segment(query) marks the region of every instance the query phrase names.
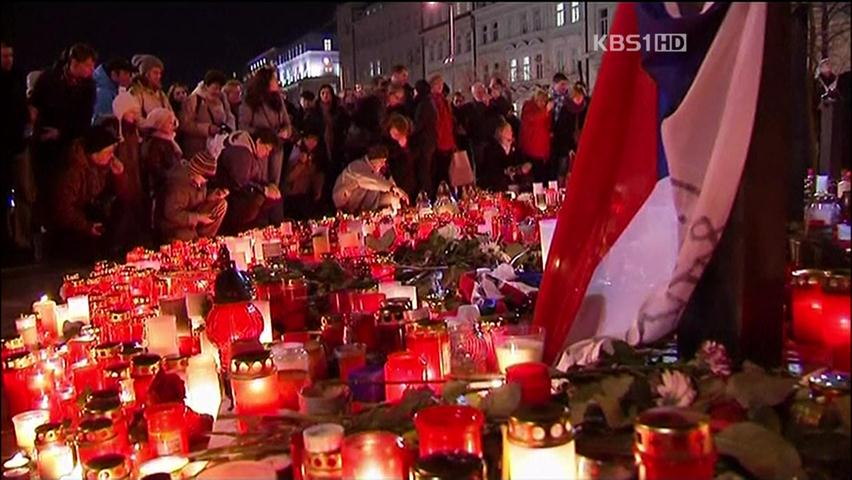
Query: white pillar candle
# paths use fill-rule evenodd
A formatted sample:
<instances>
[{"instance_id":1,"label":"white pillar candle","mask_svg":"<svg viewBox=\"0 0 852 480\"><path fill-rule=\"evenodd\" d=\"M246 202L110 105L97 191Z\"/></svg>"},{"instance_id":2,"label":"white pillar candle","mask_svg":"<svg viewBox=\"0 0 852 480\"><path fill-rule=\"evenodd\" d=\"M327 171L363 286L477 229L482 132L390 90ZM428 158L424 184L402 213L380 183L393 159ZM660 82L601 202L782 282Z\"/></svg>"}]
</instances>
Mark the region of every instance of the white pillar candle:
<instances>
[{"instance_id":1,"label":"white pillar candle","mask_svg":"<svg viewBox=\"0 0 852 480\"><path fill-rule=\"evenodd\" d=\"M40 300L33 303L32 308L34 313L41 319L42 327L43 328L49 331L56 328L56 303L49 299L47 295L43 295Z\"/></svg>"},{"instance_id":2,"label":"white pillar candle","mask_svg":"<svg viewBox=\"0 0 852 480\"><path fill-rule=\"evenodd\" d=\"M205 413L210 415L216 420L221 403L221 391L217 365L214 357L203 353L189 358L186 373L187 378L186 387L187 405L198 413Z\"/></svg>"},{"instance_id":3,"label":"white pillar candle","mask_svg":"<svg viewBox=\"0 0 852 480\"><path fill-rule=\"evenodd\" d=\"M68 308L68 318L72 320L82 320L85 324L89 324L90 322L89 302L88 295L80 295L68 298L67 302Z\"/></svg>"},{"instance_id":4,"label":"white pillar candle","mask_svg":"<svg viewBox=\"0 0 852 480\"><path fill-rule=\"evenodd\" d=\"M49 422L51 413L47 410L28 410L12 417L18 447L25 451L31 457L34 449L35 435L35 429L39 426Z\"/></svg>"},{"instance_id":5,"label":"white pillar candle","mask_svg":"<svg viewBox=\"0 0 852 480\"><path fill-rule=\"evenodd\" d=\"M72 450L69 446L58 444L56 445L51 445L43 449L38 452L38 469L39 475L42 480L58 480L63 476L71 474L74 468L74 462Z\"/></svg>"},{"instance_id":6,"label":"white pillar candle","mask_svg":"<svg viewBox=\"0 0 852 480\"><path fill-rule=\"evenodd\" d=\"M177 355L179 352L177 342L177 330L176 317L173 315L161 315L156 317L152 317L147 320L146 328L148 348L150 352L158 354L162 356L171 355Z\"/></svg>"},{"instance_id":7,"label":"white pillar candle","mask_svg":"<svg viewBox=\"0 0 852 480\"><path fill-rule=\"evenodd\" d=\"M518 337L520 338L508 338L500 345L495 345L495 350L498 364L502 373L505 373L507 368L520 363L533 362L540 362L543 357L544 342L536 339Z\"/></svg>"},{"instance_id":8,"label":"white pillar candle","mask_svg":"<svg viewBox=\"0 0 852 480\"><path fill-rule=\"evenodd\" d=\"M271 317L270 302L267 300L253 300L252 302L259 311L260 311L263 318L263 328L259 340L262 343L271 343L273 340L273 335L271 323Z\"/></svg>"},{"instance_id":9,"label":"white pillar candle","mask_svg":"<svg viewBox=\"0 0 852 480\"><path fill-rule=\"evenodd\" d=\"M16 329L26 347L31 348L36 348L39 344L39 337L37 329L36 315L23 315L16 320Z\"/></svg>"},{"instance_id":10,"label":"white pillar candle","mask_svg":"<svg viewBox=\"0 0 852 480\"><path fill-rule=\"evenodd\" d=\"M540 221L540 227L541 245L543 264L543 269L546 269L548 256L557 223L557 219L545 219Z\"/></svg>"},{"instance_id":11,"label":"white pillar candle","mask_svg":"<svg viewBox=\"0 0 852 480\"><path fill-rule=\"evenodd\" d=\"M576 478L575 444L573 440L565 444L543 448L533 448L516 444L510 441L505 441L504 446L507 450L505 456L508 460L508 466L503 466L509 471L509 479L526 479L533 478L547 480L567 480Z\"/></svg>"}]
</instances>

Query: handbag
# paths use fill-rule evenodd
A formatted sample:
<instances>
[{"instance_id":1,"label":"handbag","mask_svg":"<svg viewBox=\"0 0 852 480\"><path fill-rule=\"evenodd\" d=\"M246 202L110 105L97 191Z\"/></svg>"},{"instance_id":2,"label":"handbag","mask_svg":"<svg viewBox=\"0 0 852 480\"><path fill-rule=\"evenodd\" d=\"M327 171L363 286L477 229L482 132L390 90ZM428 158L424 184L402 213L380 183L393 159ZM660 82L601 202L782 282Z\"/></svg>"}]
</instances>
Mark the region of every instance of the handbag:
<instances>
[{"instance_id":1,"label":"handbag","mask_svg":"<svg viewBox=\"0 0 852 480\"><path fill-rule=\"evenodd\" d=\"M475 183L475 178L466 150L459 150L453 153L450 165L449 176L451 186L458 187Z\"/></svg>"}]
</instances>

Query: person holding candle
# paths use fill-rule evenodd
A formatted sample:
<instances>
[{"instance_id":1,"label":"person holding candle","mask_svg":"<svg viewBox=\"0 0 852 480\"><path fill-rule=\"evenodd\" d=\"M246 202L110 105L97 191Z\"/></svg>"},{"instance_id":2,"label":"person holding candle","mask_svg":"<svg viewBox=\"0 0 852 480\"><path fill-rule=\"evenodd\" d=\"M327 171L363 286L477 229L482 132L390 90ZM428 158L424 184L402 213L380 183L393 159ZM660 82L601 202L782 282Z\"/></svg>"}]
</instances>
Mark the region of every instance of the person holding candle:
<instances>
[{"instance_id":1,"label":"person holding candle","mask_svg":"<svg viewBox=\"0 0 852 480\"><path fill-rule=\"evenodd\" d=\"M349 213L358 213L366 211L378 210L401 202L406 203L409 195L397 186L392 178L387 178L383 173L387 165L388 151L385 146L375 146L370 148L366 156L349 164L340 175L335 183L333 197L335 206L342 211Z\"/></svg>"}]
</instances>

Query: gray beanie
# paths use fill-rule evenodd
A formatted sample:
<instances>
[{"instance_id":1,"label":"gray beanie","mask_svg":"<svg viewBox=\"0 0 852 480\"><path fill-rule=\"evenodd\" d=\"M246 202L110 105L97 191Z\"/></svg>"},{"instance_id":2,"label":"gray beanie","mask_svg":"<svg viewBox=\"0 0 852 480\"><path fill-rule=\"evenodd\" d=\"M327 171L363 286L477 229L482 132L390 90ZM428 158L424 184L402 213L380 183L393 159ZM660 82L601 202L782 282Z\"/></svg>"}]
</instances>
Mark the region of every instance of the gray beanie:
<instances>
[{"instance_id":1,"label":"gray beanie","mask_svg":"<svg viewBox=\"0 0 852 480\"><path fill-rule=\"evenodd\" d=\"M152 55L146 54L138 54L133 56L131 62L139 71L142 76L146 75L151 69L156 68L164 69L164 64L160 59Z\"/></svg>"}]
</instances>

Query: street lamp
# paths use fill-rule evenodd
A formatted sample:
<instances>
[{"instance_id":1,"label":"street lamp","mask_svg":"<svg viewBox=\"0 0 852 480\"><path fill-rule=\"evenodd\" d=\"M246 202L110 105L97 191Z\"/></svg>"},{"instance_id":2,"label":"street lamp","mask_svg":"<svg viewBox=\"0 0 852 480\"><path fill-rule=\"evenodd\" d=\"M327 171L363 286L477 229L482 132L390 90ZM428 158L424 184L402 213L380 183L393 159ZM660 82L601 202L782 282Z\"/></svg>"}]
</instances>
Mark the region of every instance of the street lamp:
<instances>
[{"instance_id":1,"label":"street lamp","mask_svg":"<svg viewBox=\"0 0 852 480\"><path fill-rule=\"evenodd\" d=\"M450 50L449 55L442 63L450 65L451 86L455 89L455 71L454 67L455 47L455 40L454 17L455 15L453 2L446 2L449 10L449 42ZM425 2L428 6L433 7L443 2Z\"/></svg>"}]
</instances>

